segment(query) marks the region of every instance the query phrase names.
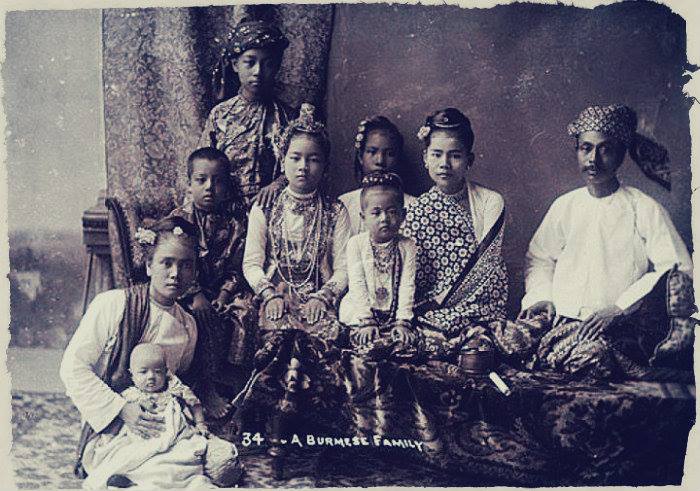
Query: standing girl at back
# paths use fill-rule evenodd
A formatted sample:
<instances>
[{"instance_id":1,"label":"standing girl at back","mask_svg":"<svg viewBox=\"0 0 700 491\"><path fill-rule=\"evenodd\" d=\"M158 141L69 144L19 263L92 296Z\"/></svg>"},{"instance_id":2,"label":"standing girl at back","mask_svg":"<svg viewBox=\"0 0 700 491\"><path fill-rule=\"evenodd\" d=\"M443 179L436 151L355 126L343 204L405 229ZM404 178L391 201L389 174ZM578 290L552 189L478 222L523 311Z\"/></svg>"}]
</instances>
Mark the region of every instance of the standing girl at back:
<instances>
[{"instance_id":1,"label":"standing girl at back","mask_svg":"<svg viewBox=\"0 0 700 491\"><path fill-rule=\"evenodd\" d=\"M283 185L275 181L281 173L273 153L272 142L277 139L286 126L291 112L274 94L275 80L281 65L283 53L290 42L280 30L266 22L243 19L228 36L228 41L214 74L224 82L228 78L237 78L238 94L215 106L206 121L199 143L199 147L211 146L223 152L231 162L231 175L233 182L239 190L246 205L250 206L260 191L263 201L270 198ZM223 93L217 96L224 97Z\"/></svg>"},{"instance_id":2,"label":"standing girl at back","mask_svg":"<svg viewBox=\"0 0 700 491\"><path fill-rule=\"evenodd\" d=\"M387 118L383 116L374 116L360 122L355 140L355 173L358 180L370 173L379 171L388 172L396 172L397 168L401 163L403 158L403 138L397 127ZM352 236L365 230L361 217L360 188L341 195L339 199L347 209L349 214ZM404 201L407 206L416 198L404 192Z\"/></svg>"}]
</instances>

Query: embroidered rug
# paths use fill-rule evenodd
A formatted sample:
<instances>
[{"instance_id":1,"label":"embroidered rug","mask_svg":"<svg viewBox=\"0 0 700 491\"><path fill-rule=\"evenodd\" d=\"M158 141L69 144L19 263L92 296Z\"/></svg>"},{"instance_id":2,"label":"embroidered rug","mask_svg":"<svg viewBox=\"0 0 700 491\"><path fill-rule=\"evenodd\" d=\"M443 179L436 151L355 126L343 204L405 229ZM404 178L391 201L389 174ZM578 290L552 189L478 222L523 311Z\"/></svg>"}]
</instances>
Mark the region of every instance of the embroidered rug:
<instances>
[{"instance_id":1,"label":"embroidered rug","mask_svg":"<svg viewBox=\"0 0 700 491\"><path fill-rule=\"evenodd\" d=\"M241 487L270 488L282 487L286 488L384 486L461 486L478 484L467 476L452 476L418 463L408 462L400 451L394 454L380 453L372 454L364 452L361 456L347 449L337 448L291 453L286 463L283 480L274 479L269 459L261 449L253 451L240 448L246 471ZM82 482L73 476L72 468L80 427L78 412L66 396L54 393L15 392L12 397L12 421L13 443L11 454L15 477L15 484L18 489L80 489Z\"/></svg>"}]
</instances>

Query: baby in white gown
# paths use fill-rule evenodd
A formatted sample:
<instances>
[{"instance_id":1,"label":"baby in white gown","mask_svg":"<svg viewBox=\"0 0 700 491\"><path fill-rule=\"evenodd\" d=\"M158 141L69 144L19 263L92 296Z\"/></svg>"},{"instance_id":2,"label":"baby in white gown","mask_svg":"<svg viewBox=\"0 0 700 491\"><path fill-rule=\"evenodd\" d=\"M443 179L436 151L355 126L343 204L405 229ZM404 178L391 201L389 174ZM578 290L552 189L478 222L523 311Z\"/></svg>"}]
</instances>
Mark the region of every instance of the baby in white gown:
<instances>
[{"instance_id":1,"label":"baby in white gown","mask_svg":"<svg viewBox=\"0 0 700 491\"><path fill-rule=\"evenodd\" d=\"M202 406L195 394L174 375L167 371L163 349L157 344L143 343L135 347L130 358L130 371L135 385L124 390L120 395L128 402L135 402L162 419L164 423L162 432L156 437L144 438L124 425L116 435L104 433L99 435L94 447L93 468L82 486L87 489L103 489L109 485L120 487L171 488L175 487L186 488L216 487L204 473L204 460L207 448L208 431L204 419Z\"/></svg>"}]
</instances>

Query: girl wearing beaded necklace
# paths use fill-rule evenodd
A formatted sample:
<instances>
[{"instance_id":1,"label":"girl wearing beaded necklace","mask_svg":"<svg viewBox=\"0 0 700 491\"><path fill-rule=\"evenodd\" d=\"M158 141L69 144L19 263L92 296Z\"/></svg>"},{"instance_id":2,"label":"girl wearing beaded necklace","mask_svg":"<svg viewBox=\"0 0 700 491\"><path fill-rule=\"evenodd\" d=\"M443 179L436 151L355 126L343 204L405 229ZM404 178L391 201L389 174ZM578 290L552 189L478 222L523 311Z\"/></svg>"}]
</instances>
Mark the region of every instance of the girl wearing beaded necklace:
<instances>
[{"instance_id":1,"label":"girl wearing beaded necklace","mask_svg":"<svg viewBox=\"0 0 700 491\"><path fill-rule=\"evenodd\" d=\"M297 413L302 406L321 401L326 405L343 398L325 393L335 377L326 358L333 355L341 330L336 313L336 301L347 284L345 249L349 234L348 214L342 203L321 195L318 189L328 164L329 144L324 125L313 118L313 106L303 103L299 119L293 121L277 143L278 157L282 163L288 184L266 208L256 204L251 208L243 265L244 276L262 301L259 317L262 345L256 356L260 383L270 384L264 396L275 411L273 426L279 430L272 437L273 445L270 451L276 457L280 456L282 447L273 443L283 432L288 415Z\"/></svg>"}]
</instances>

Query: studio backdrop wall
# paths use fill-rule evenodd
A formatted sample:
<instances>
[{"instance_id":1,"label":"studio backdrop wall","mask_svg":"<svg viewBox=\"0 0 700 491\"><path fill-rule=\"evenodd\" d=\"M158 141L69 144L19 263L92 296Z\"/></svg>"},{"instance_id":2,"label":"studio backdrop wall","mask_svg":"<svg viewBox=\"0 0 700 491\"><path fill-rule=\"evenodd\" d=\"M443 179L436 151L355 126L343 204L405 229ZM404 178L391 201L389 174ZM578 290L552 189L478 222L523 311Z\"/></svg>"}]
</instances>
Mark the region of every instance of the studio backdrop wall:
<instances>
[{"instance_id":1,"label":"studio backdrop wall","mask_svg":"<svg viewBox=\"0 0 700 491\"><path fill-rule=\"evenodd\" d=\"M428 189L430 183L421 161L421 149L415 135L428 113L440 108L457 107L470 117L475 133L475 164L471 174L476 181L503 194L507 212L505 254L510 276L510 309L514 312L522 295L524 256L530 239L552 201L560 195L583 184L577 171L573 140L566 135L566 126L587 104L623 102L639 110L640 130L668 146L673 174L672 193L649 181L629 159L620 170L623 182L641 189L666 207L685 242L691 246L689 102L682 90L686 56L685 21L664 6L645 2L628 2L589 10L559 5L514 4L485 9L466 9L450 6L364 5L337 5L328 71L327 109L334 148L330 182L337 193L357 186L352 176L353 141L358 121L371 114L384 114L398 125L407 142L404 176L413 195Z\"/></svg>"}]
</instances>

